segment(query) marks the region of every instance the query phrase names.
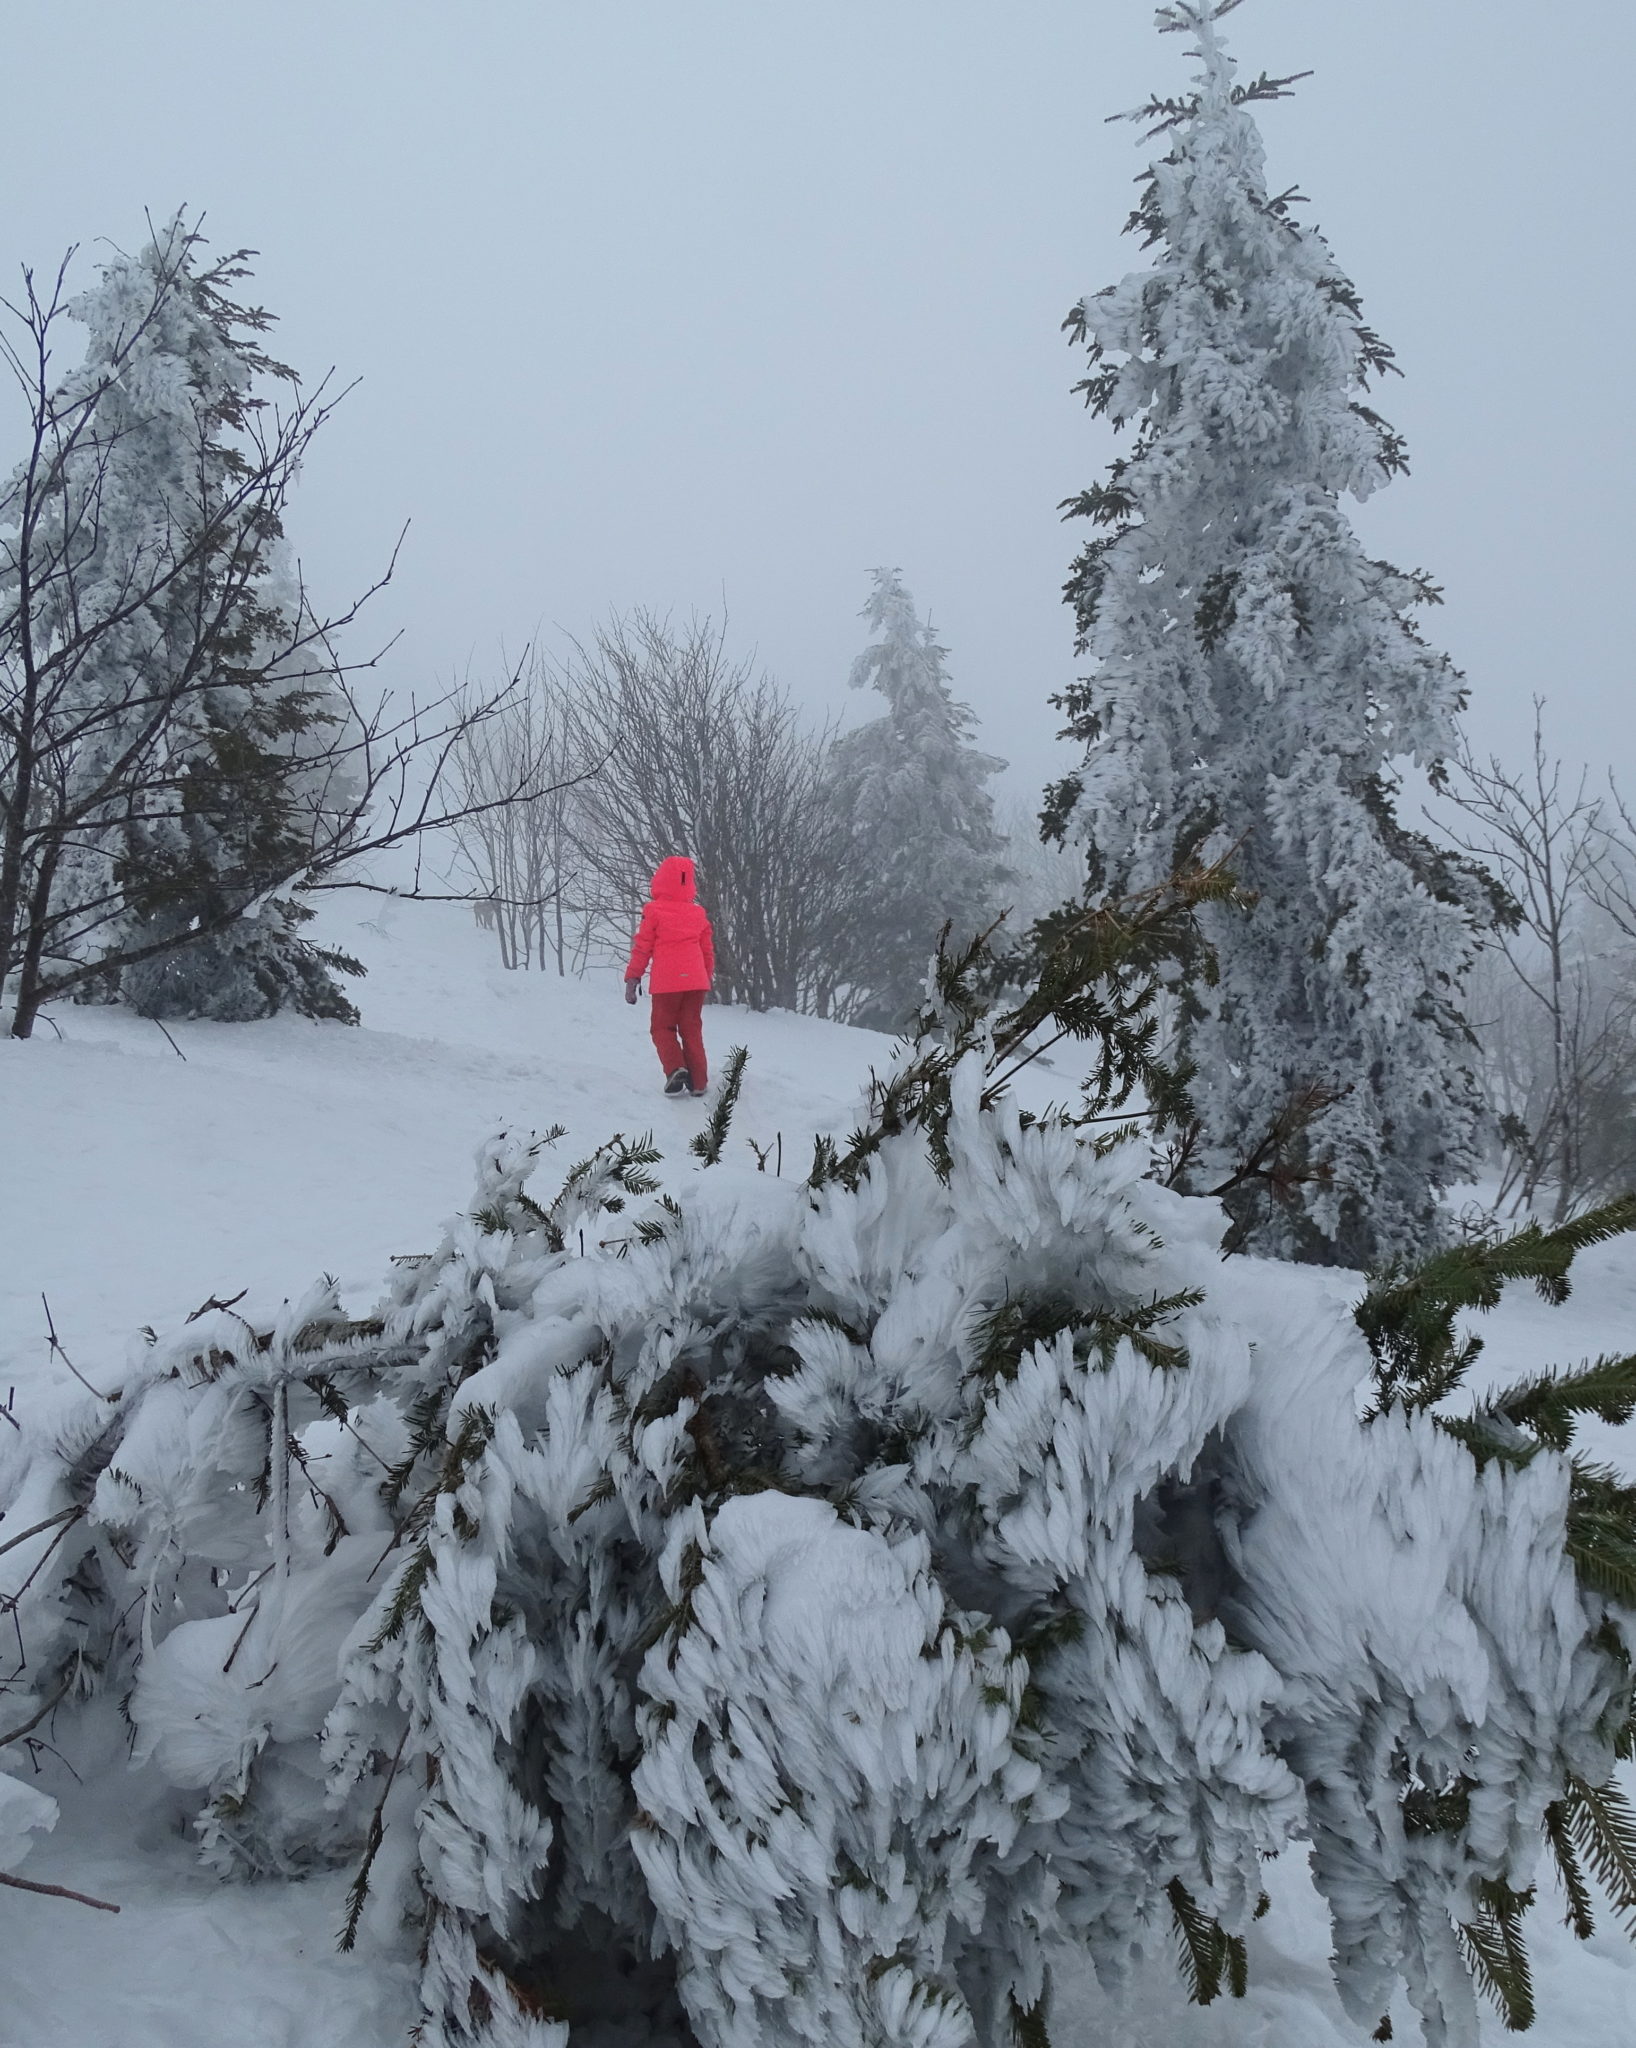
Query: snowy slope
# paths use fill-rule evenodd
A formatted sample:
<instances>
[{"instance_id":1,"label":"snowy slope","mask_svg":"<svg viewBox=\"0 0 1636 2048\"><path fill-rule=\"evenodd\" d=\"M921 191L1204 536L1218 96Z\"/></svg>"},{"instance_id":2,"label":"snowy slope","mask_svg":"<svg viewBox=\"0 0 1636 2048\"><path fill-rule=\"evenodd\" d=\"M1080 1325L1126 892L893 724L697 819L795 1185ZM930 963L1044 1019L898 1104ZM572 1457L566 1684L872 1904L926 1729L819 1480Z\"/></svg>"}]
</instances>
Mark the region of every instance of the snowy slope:
<instances>
[{"instance_id":1,"label":"snowy slope","mask_svg":"<svg viewBox=\"0 0 1636 2048\"><path fill-rule=\"evenodd\" d=\"M360 1307L378 1294L392 1253L426 1249L469 1192L473 1149L490 1130L566 1124L565 1164L613 1132L654 1131L679 1173L703 1106L663 1099L642 1013L625 1008L612 972L574 982L503 972L464 910L362 898L327 911L324 934L368 960L361 1030L284 1019L253 1026L177 1026L171 1035L120 1012L66 1009L28 1045L0 1042L0 1395L13 1386L18 1413L48 1413L67 1377L46 1346L45 1295L66 1353L90 1381L118 1365L133 1330L174 1323L211 1295L273 1303L331 1271ZM63 1805L57 1831L34 1848L23 1874L120 1901L119 1917L7 1891L8 1938L0 1948L0 2048L331 2048L399 2048L415 2013L409 1959L377 1950L334 1955L345 1874L287 1886L226 1887L199 1870L162 1800L117 1765L122 1732L112 1718L62 1731L64 1759L41 1753L42 1780ZM1323 1919L1301 1869L1288 1856L1267 1874L1276 1909L1255 1930L1251 1997L1240 2006L1188 2009L1169 1961L1161 1957L1122 2013L1074 1974L1061 1986L1053 2036L1061 2048L1329 2048L1356 2042L1328 1988ZM814 1129L844 1127L886 1039L808 1019L711 1010L706 1019L714 1057L741 1041L752 1057L733 1143L785 1144L785 1167L804 1173ZM1585 1259L1571 1308L1552 1312L1523 1292L1491 1320L1489 1366L1498 1376L1629 1345L1636 1318L1636 1248L1624 1243ZM1581 1948L1559 1933L1549 1898L1533 1924L1545 2048L1625 2048L1636 2029L1636 1956L1616 1932ZM1347 1277L1264 1267L1266 1285L1344 1291ZM1593 1449L1636 1465L1629 1432L1606 1432ZM1406 2016L1398 2040L1419 2038Z\"/></svg>"},{"instance_id":2,"label":"snowy slope","mask_svg":"<svg viewBox=\"0 0 1636 2048\"><path fill-rule=\"evenodd\" d=\"M566 1126L564 1164L615 1132L648 1132L683 1156L704 1105L663 1097L643 1006L626 1008L618 974L602 969L582 982L501 970L492 943L463 908L362 897L326 917L325 934L363 957L371 972L354 990L366 1016L361 1030L285 1017L254 1025L178 1024L163 1031L122 1011L65 1007L24 1046L0 1040L0 1124L6 1169L0 1191L0 1384L26 1384L45 1362L43 1290L71 1357L120 1345L140 1325L173 1322L212 1294L277 1300L327 1271L373 1300L392 1254L428 1249L440 1221L467 1198L477 1143L493 1130ZM752 1056L735 1131L769 1144L781 1132L804 1172L813 1131L845 1122L871 1065L888 1057L890 1040L794 1016L710 1010L706 1040L717 1063L731 1044L746 1043Z\"/></svg>"}]
</instances>

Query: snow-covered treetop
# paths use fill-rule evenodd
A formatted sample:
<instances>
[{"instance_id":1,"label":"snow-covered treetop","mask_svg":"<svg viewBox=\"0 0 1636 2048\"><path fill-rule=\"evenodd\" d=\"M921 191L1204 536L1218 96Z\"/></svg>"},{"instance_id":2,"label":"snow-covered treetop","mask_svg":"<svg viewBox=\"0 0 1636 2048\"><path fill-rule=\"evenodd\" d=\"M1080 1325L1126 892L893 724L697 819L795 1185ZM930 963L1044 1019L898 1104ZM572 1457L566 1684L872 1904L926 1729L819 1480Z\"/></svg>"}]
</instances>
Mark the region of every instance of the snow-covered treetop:
<instances>
[{"instance_id":1,"label":"snow-covered treetop","mask_svg":"<svg viewBox=\"0 0 1636 2048\"><path fill-rule=\"evenodd\" d=\"M1395 369L1392 350L1362 319L1358 297L1322 235L1294 218L1297 192L1267 193L1264 147L1250 105L1283 97L1299 75L1235 84L1237 66L1214 25L1224 10L1184 6L1161 10L1162 27L1196 34L1197 91L1180 99L1152 100L1126 117L1177 138L1170 154L1150 167L1130 229L1167 252L1151 267L1082 302L1076 313L1096 360L1111 351L1129 357L1123 368L1080 387L1118 426L1142 412L1155 424L1190 416L1206 431L1213 422L1245 437L1252 473L1259 474L1266 443L1292 439L1312 457L1311 474L1324 488L1364 498L1405 464L1401 441L1371 410L1352 401L1315 410L1299 402L1304 387L1363 393L1373 378ZM1283 366L1275 394L1247 388L1244 370L1274 360Z\"/></svg>"},{"instance_id":2,"label":"snow-covered treetop","mask_svg":"<svg viewBox=\"0 0 1636 2048\"><path fill-rule=\"evenodd\" d=\"M426 2048L614 2048L637 2040L729 2048L1050 2048L1050 1973L1086 1953L1109 1984L1172 1940L1197 2000L1244 1989L1267 1857L1298 1843L1330 1908L1338 1994L1365 2031L1408 1991L1429 2048L1479 2048L1474 1979L1518 2028L1532 2009L1520 1925L1547 1847L1589 1934L1595 1873L1622 1914L1636 1906L1615 1758L1631 1732L1636 1492L1571 1454L1579 1419L1627 1420L1636 1402L1632 1360L1534 1378L1451 1413L1478 1346L1460 1325L1519 1277L1561 1301L1576 1252L1636 1225L1636 1203L1389 1274L1354 1314L1338 1290L1219 1253L1220 1211L1158 1185L1102 1113L1149 1059L1144 1007L1087 1007L1173 951L1198 904L1185 897L1136 917L1092 912L1015 1012L985 1006L980 944L939 964L935 999L842 1150L820 1138L804 1181L736 1163L725 1091L697 1172L660 1193L652 1142L611 1139L536 1199L529 1180L561 1129L485 1142L475 1198L429 1254L400 1260L375 1314L350 1316L330 1279L263 1316L215 1298L0 1455L8 1596L27 1664L0 1681L10 1726L94 1687L125 1701L137 1756L166 1787L205 1795L194 1824L206 1862L224 1875L294 1876L356 1857L344 1934L419 1952ZM1050 1029L1102 1051L1110 1083L1079 1110L1026 1114L1007 1083ZM51 1815L4 1810L0 1840Z\"/></svg>"},{"instance_id":3,"label":"snow-covered treetop","mask_svg":"<svg viewBox=\"0 0 1636 2048\"><path fill-rule=\"evenodd\" d=\"M1099 665L1068 701L1095 754L1122 756L1121 769L1092 760L1083 779L1085 824L1117 865L1153 814L1213 817L1230 836L1240 793L1209 764L1236 762L1240 745L1268 767L1293 761L1307 745L1343 756L1365 775L1402 755L1432 766L1450 750L1461 684L1449 661L1421 643L1405 614L1437 594L1423 576L1402 574L1365 556L1337 503L1344 495L1364 499L1406 465L1403 442L1366 400L1371 383L1396 366L1322 235L1294 217L1298 193L1269 194L1253 104L1283 96L1292 79L1263 76L1242 85L1216 24L1226 9L1179 5L1161 11L1161 28L1191 34L1200 69L1187 96L1153 100L1132 114L1171 144L1148 170L1129 227L1154 254L1151 264L1076 305L1065 324L1090 352L1090 373L1078 387L1093 411L1137 432L1129 452L1068 508L1104 529L1081 553L1071 585L1083 647ZM1176 801L1176 766L1202 757L1185 806Z\"/></svg>"},{"instance_id":4,"label":"snow-covered treetop","mask_svg":"<svg viewBox=\"0 0 1636 2048\"><path fill-rule=\"evenodd\" d=\"M874 587L861 613L878 637L856 657L849 675L850 688L876 687L887 700L893 723L910 746L931 739L968 738L975 721L968 707L954 700L946 679L947 649L940 644L929 621L920 622L899 570L881 567L873 571Z\"/></svg>"},{"instance_id":5,"label":"snow-covered treetop","mask_svg":"<svg viewBox=\"0 0 1636 2048\"><path fill-rule=\"evenodd\" d=\"M295 371L270 357L255 339L273 324L264 309L236 304L231 292L248 274L246 249L209 261L200 226L178 211L132 256L120 251L104 264L97 281L66 304L68 315L87 329L86 355L59 391L58 411L71 419L76 402L95 403L95 426L63 477L71 496L80 485L101 495L97 530L118 535L127 549L134 529L172 522L185 529L211 517L217 493L246 472L246 457L236 443L267 403L255 390L258 378L294 383Z\"/></svg>"},{"instance_id":6,"label":"snow-covered treetop","mask_svg":"<svg viewBox=\"0 0 1636 2048\"><path fill-rule=\"evenodd\" d=\"M248 260L255 252L241 248L209 263L201 225L180 210L162 226L152 228L148 242L133 256L118 251L102 268L97 282L68 303L69 314L89 330L82 378L91 377L110 363L121 363L121 386L134 403L143 395L140 386L156 374L147 365L160 361L173 366L174 382L151 392L156 399L173 399L180 387L205 400L222 426L240 427L262 402L249 395L256 375L295 383L296 371L271 357L249 337L269 331L274 319L264 308L239 305L230 290L249 275ZM140 328L146 330L146 347L132 365L128 343Z\"/></svg>"}]
</instances>

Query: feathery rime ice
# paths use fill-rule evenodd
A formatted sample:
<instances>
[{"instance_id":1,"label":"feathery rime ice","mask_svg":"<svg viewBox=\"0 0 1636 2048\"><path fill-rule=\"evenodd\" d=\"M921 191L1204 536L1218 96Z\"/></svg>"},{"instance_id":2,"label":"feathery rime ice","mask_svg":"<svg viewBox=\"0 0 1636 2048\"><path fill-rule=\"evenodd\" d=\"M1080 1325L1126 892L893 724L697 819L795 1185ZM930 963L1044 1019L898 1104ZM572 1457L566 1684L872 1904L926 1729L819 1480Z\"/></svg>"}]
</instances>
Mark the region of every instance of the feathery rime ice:
<instances>
[{"instance_id":1,"label":"feathery rime ice","mask_svg":"<svg viewBox=\"0 0 1636 2048\"><path fill-rule=\"evenodd\" d=\"M1573 1475L1559 1451L1482 1459L1413 1403L1359 1418L1372 1355L1348 1311L1216 1252L1220 1212L1142 1177L1143 1148L993 1099L980 1033L945 1071L934 1144L913 1120L790 1181L716 1162L670 1207L653 1200L651 1147L616 1141L570 1172L554 1200L529 1195L542 1143L508 1138L484 1149L477 1198L430 1256L404 1262L377 1315L352 1322L323 1287L266 1327L219 1306L143 1356L122 1397L13 1454L15 1526L67 1517L16 1554L32 1686L128 1683L138 1746L176 1784L202 1792L201 1847L218 1869L287 1872L362 1852L354 1921L421 1929L428 2042L444 2048L594 2048L624 2037L946 2048L1047 2026L1052 1959L1070 1939L1111 1979L1181 1928L1200 1988L1237 1981L1265 1854L1310 1835L1348 2009L1372 2027L1401 1979L1438 2044L1477 2038L1460 1929L1531 1881L1545 1815L1572 1781L1604 1783L1631 1693L1615 1605L1577 1576L1567 1551Z\"/></svg>"},{"instance_id":2,"label":"feathery rime ice","mask_svg":"<svg viewBox=\"0 0 1636 2048\"><path fill-rule=\"evenodd\" d=\"M1090 848L1094 880L1115 895L1162 880L1189 856L1231 857L1256 909L1207 915L1220 980L1194 989L1185 1035L1210 1154L1191 1184L1207 1188L1269 1128L1292 1091L1315 1084L1334 1097L1308 1130L1310 1159L1331 1169L1284 1206L1252 1187L1229 1203L1260 1250L1352 1264L1427 1245L1437 1226L1437 1192L1474 1174L1482 1103L1459 1007L1477 926L1492 915L1480 878L1403 827L1394 815L1394 760L1432 771L1452 747L1460 678L1418 635L1412 615L1435 591L1363 553L1340 501L1366 497L1405 467L1403 447L1366 395L1393 362L1321 236L1296 220L1294 195L1269 196L1252 104L1279 96L1288 79L1239 84L1215 22L1226 9L1181 4L1161 10L1160 26L1188 34L1202 66L1191 94L1138 112L1171 146L1147 174L1131 228L1155 254L1151 266L1079 304L1067 324L1090 349L1086 402L1134 439L1105 479L1066 508L1102 529L1078 557L1068 589L1092 669L1064 701L1086 760L1052 795L1052 826Z\"/></svg>"}]
</instances>

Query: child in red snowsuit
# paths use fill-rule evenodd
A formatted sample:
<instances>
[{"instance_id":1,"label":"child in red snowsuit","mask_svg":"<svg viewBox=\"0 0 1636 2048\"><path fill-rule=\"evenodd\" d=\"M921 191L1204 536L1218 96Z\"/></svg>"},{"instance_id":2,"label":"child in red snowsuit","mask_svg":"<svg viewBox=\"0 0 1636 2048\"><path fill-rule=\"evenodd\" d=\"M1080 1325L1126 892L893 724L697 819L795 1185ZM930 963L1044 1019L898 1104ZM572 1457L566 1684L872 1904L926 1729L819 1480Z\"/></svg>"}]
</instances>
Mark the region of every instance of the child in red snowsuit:
<instances>
[{"instance_id":1,"label":"child in red snowsuit","mask_svg":"<svg viewBox=\"0 0 1636 2048\"><path fill-rule=\"evenodd\" d=\"M662 861L652 880L650 901L645 905L625 973L626 1002L635 1004L642 975L650 966L651 1034L666 1076L666 1093L704 1093L709 1074L702 1032L702 1007L714 975L713 934L709 918L695 898L695 866L689 858L674 855Z\"/></svg>"}]
</instances>

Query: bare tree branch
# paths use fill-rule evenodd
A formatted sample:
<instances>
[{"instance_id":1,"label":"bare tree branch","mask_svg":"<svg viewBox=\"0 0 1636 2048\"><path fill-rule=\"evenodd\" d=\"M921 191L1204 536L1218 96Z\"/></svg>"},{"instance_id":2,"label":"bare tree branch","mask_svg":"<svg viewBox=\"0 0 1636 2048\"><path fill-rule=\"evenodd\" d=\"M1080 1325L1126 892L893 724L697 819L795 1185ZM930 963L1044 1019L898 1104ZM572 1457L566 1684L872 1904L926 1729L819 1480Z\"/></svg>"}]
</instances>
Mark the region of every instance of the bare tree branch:
<instances>
[{"instance_id":1,"label":"bare tree branch","mask_svg":"<svg viewBox=\"0 0 1636 2048\"><path fill-rule=\"evenodd\" d=\"M1480 1036L1507 1152L1499 1201L1526 1209L1547 1201L1553 1223L1619 1189L1636 1164L1626 1153L1632 1092L1636 1089L1636 982L1628 949L1609 945L1610 936L1632 936L1630 830L1615 788L1607 799L1593 791L1587 770L1572 776L1546 749L1543 700L1536 698L1531 753L1521 769L1461 752L1444 793L1466 822L1446 831L1456 845L1488 862L1518 907L1515 927L1498 935L1499 960L1479 970L1472 991L1490 1012Z\"/></svg>"},{"instance_id":2,"label":"bare tree branch","mask_svg":"<svg viewBox=\"0 0 1636 2048\"><path fill-rule=\"evenodd\" d=\"M862 883L853 872L852 835L834 803L827 768L828 732L810 730L774 681L726 653L724 625L697 617L684 625L641 611L604 626L588 645L577 643L555 679L576 750L588 758L608 752L607 768L587 783L575 812L583 853L627 923L635 918L658 860L683 850L695 860L717 924L717 988L723 998L757 1008L782 1007L830 1013L835 1000L834 935Z\"/></svg>"},{"instance_id":3,"label":"bare tree branch","mask_svg":"<svg viewBox=\"0 0 1636 2048\"><path fill-rule=\"evenodd\" d=\"M59 1897L107 1912L117 1914L121 1910L120 1906L63 1886L28 1880L9 1873L0 1872L0 1885L48 1896Z\"/></svg>"}]
</instances>

